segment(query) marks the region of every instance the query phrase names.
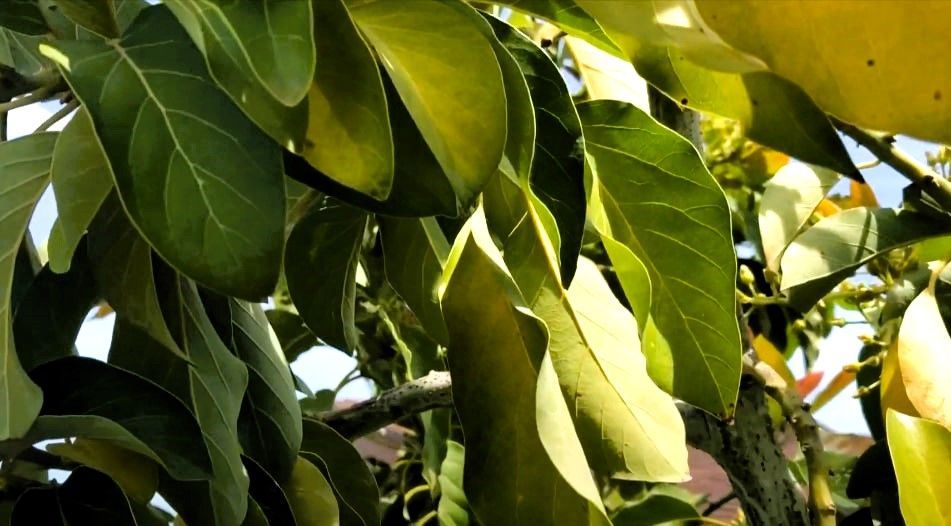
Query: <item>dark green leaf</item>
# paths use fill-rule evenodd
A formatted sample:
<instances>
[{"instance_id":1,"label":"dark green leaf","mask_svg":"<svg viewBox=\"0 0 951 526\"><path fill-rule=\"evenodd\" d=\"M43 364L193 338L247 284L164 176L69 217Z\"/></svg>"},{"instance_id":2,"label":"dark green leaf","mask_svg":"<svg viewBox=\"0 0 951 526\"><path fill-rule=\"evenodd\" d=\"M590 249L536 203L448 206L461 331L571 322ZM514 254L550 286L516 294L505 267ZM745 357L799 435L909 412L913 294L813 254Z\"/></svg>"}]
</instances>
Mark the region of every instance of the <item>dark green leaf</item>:
<instances>
[{"instance_id":1,"label":"dark green leaf","mask_svg":"<svg viewBox=\"0 0 951 526\"><path fill-rule=\"evenodd\" d=\"M43 35L47 33L49 29L37 3L33 0L0 0L0 26L7 28L19 33L27 35Z\"/></svg>"},{"instance_id":2,"label":"dark green leaf","mask_svg":"<svg viewBox=\"0 0 951 526\"><path fill-rule=\"evenodd\" d=\"M113 4L113 0L56 0L56 4L64 15L77 24L97 34L107 38L115 38L120 36L120 30Z\"/></svg>"},{"instance_id":3,"label":"dark green leaf","mask_svg":"<svg viewBox=\"0 0 951 526\"><path fill-rule=\"evenodd\" d=\"M38 77L54 68L39 52L38 47L44 37L25 35L0 27L0 64L12 67L18 74L30 77Z\"/></svg>"},{"instance_id":4,"label":"dark green leaf","mask_svg":"<svg viewBox=\"0 0 951 526\"><path fill-rule=\"evenodd\" d=\"M249 501L249 516L251 512L251 502L257 503L268 524L276 525L284 525L293 526L297 524L292 510L280 485L264 467L248 457L243 457L245 466L249 474L250 482L249 495L252 500Z\"/></svg>"},{"instance_id":5,"label":"dark green leaf","mask_svg":"<svg viewBox=\"0 0 951 526\"><path fill-rule=\"evenodd\" d=\"M4 211L0 219L0 253L5 254L0 260L0 364L0 440L22 437L26 433L39 411L43 401L43 393L27 376L17 356L14 341L11 301L15 259L24 236L33 210L48 183L51 158L57 134L42 133L7 142L0 143L0 170L4 176L0 180L0 210Z\"/></svg>"},{"instance_id":6,"label":"dark green leaf","mask_svg":"<svg viewBox=\"0 0 951 526\"><path fill-rule=\"evenodd\" d=\"M325 342L349 353L355 347L357 335L354 320L357 257L368 221L368 216L365 212L329 198L297 224L289 237L285 259L285 272L290 293L302 317L313 332Z\"/></svg>"},{"instance_id":7,"label":"dark green leaf","mask_svg":"<svg viewBox=\"0 0 951 526\"><path fill-rule=\"evenodd\" d=\"M580 6L572 0L508 0L500 3L508 5L515 9L546 19L569 33L580 37L606 51L618 55L622 53L615 43L607 36L598 21L594 19Z\"/></svg>"},{"instance_id":8,"label":"dark green leaf","mask_svg":"<svg viewBox=\"0 0 951 526\"><path fill-rule=\"evenodd\" d=\"M632 505L624 507L611 519L614 526L649 526L667 523L673 521L688 521L700 517L693 504L669 495L659 494L652 494L645 499Z\"/></svg>"},{"instance_id":9,"label":"dark green leaf","mask_svg":"<svg viewBox=\"0 0 951 526\"><path fill-rule=\"evenodd\" d=\"M447 444L446 456L442 464L439 477L439 484L441 495L437 510L440 525L451 526L468 526L472 521L463 487L463 483L465 448L460 443L449 440Z\"/></svg>"},{"instance_id":10,"label":"dark green leaf","mask_svg":"<svg viewBox=\"0 0 951 526\"><path fill-rule=\"evenodd\" d=\"M36 276L16 310L13 323L13 333L23 366L27 371L46 362L75 354L74 342L86 316L98 298L98 292L83 242L74 259L74 264L66 274L56 274L46 267Z\"/></svg>"},{"instance_id":11,"label":"dark green leaf","mask_svg":"<svg viewBox=\"0 0 951 526\"><path fill-rule=\"evenodd\" d=\"M782 289L793 306L805 311L863 264L875 257L892 249L951 232L951 224L933 219L920 213L890 209L870 209L862 207L843 211L820 221L794 239L782 256Z\"/></svg>"},{"instance_id":12,"label":"dark green leaf","mask_svg":"<svg viewBox=\"0 0 951 526\"><path fill-rule=\"evenodd\" d=\"M380 497L376 482L366 463L351 443L331 428L317 420L304 419L304 441L301 447L302 454L317 466L332 486L339 505L341 526L377 526L380 522Z\"/></svg>"},{"instance_id":13,"label":"dark green leaf","mask_svg":"<svg viewBox=\"0 0 951 526\"><path fill-rule=\"evenodd\" d=\"M33 526L41 524L45 526L94 524L116 526L136 526L136 522L128 500L117 483L103 473L87 467L76 468L61 487L33 488L22 494L14 507L10 525L15 526Z\"/></svg>"},{"instance_id":14,"label":"dark green leaf","mask_svg":"<svg viewBox=\"0 0 951 526\"><path fill-rule=\"evenodd\" d=\"M90 117L84 109L80 109L66 126L57 140L50 169L53 189L57 204L58 216L53 226L48 243L49 265L54 272L66 272L80 239L89 227L97 212L106 200L113 188L108 162L96 137Z\"/></svg>"},{"instance_id":15,"label":"dark green leaf","mask_svg":"<svg viewBox=\"0 0 951 526\"><path fill-rule=\"evenodd\" d=\"M43 47L44 52L56 60L71 87L92 116L96 131L109 157L121 199L134 224L163 257L187 275L216 290L247 299L261 299L273 290L279 270L283 238L285 197L279 148L251 124L209 77L200 53L194 48L184 31L164 6L145 8L120 42L56 41L56 47Z\"/></svg>"},{"instance_id":16,"label":"dark green leaf","mask_svg":"<svg viewBox=\"0 0 951 526\"><path fill-rule=\"evenodd\" d=\"M28 436L34 441L54 438L77 437L105 440L144 455L160 463L172 477L183 480L207 479L211 473L211 462L202 441L202 431L187 407L164 389L137 375L116 367L90 358L68 357L41 365L30 373L46 395L42 414Z\"/></svg>"},{"instance_id":17,"label":"dark green leaf","mask_svg":"<svg viewBox=\"0 0 951 526\"><path fill-rule=\"evenodd\" d=\"M242 523L242 526L269 526L270 522L259 504L251 497L249 497L248 504L248 511ZM295 524L292 522L287 524Z\"/></svg>"},{"instance_id":18,"label":"dark green leaf","mask_svg":"<svg viewBox=\"0 0 951 526\"><path fill-rule=\"evenodd\" d=\"M93 468L112 477L133 502L148 503L153 497L159 484L159 464L142 455L107 441L83 438L77 438L61 443L53 443L46 446L47 452L67 460Z\"/></svg>"},{"instance_id":19,"label":"dark green leaf","mask_svg":"<svg viewBox=\"0 0 951 526\"><path fill-rule=\"evenodd\" d=\"M265 312L267 319L277 336L287 362L294 362L301 354L318 345L320 340L307 328L300 316L290 311L278 309L273 309Z\"/></svg>"},{"instance_id":20,"label":"dark green leaf","mask_svg":"<svg viewBox=\"0 0 951 526\"><path fill-rule=\"evenodd\" d=\"M301 399L300 403L304 416L311 417L316 417L321 413L332 409L336 398L336 391L329 389L322 389L314 393L312 397Z\"/></svg>"},{"instance_id":21,"label":"dark green leaf","mask_svg":"<svg viewBox=\"0 0 951 526\"><path fill-rule=\"evenodd\" d=\"M592 221L603 236L619 242L646 266L651 282L650 318L639 320L644 326L644 349L652 379L674 396L724 417L733 413L740 377L741 345L735 309L735 255L731 236L730 213L726 198L690 143L631 105L612 101L596 101L578 106L585 128L587 149L594 162L591 193ZM632 305L643 298L631 297Z\"/></svg>"},{"instance_id":22,"label":"dark green leaf","mask_svg":"<svg viewBox=\"0 0 951 526\"><path fill-rule=\"evenodd\" d=\"M434 340L445 344L448 338L437 296L436 286L448 256L450 246L434 218L406 219L380 217L380 225L385 269L387 280L394 289L412 310L425 330Z\"/></svg>"}]
</instances>

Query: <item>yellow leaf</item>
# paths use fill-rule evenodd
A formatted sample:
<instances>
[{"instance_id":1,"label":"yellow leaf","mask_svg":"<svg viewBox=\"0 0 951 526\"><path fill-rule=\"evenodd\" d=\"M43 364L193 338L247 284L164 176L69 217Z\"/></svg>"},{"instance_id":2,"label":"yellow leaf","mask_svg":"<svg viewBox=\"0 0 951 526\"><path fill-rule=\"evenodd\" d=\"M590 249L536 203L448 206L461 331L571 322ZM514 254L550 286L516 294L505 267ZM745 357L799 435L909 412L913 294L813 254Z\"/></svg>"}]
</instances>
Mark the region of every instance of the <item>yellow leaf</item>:
<instances>
[{"instance_id":1,"label":"yellow leaf","mask_svg":"<svg viewBox=\"0 0 951 526\"><path fill-rule=\"evenodd\" d=\"M828 217L837 214L843 210L834 202L827 198L824 198L819 204L816 208L815 213L822 217Z\"/></svg>"},{"instance_id":2,"label":"yellow leaf","mask_svg":"<svg viewBox=\"0 0 951 526\"><path fill-rule=\"evenodd\" d=\"M816 396L811 405L812 411L816 411L822 407L834 398L845 388L855 381L856 375L854 372L842 370L838 373L823 390Z\"/></svg>"},{"instance_id":3,"label":"yellow leaf","mask_svg":"<svg viewBox=\"0 0 951 526\"><path fill-rule=\"evenodd\" d=\"M853 207L862 207L877 208L879 207L879 203L872 187L866 183L860 183L854 180L850 182L850 202Z\"/></svg>"},{"instance_id":4,"label":"yellow leaf","mask_svg":"<svg viewBox=\"0 0 951 526\"><path fill-rule=\"evenodd\" d=\"M782 353L776 348L774 344L761 334L756 336L752 341L752 345L760 360L764 362L780 375L783 380L790 386L795 385L796 381L794 376L790 370Z\"/></svg>"},{"instance_id":5,"label":"yellow leaf","mask_svg":"<svg viewBox=\"0 0 951 526\"><path fill-rule=\"evenodd\" d=\"M951 14L951 3L944 0L892 1L847 1L825 2L782 0L742 0L729 2L707 0L696 3L705 23L729 44L764 61L772 71L798 84L826 111L854 124L872 129L902 133L942 143L951 143L951 59L951 39L944 37Z\"/></svg>"},{"instance_id":6,"label":"yellow leaf","mask_svg":"<svg viewBox=\"0 0 951 526\"><path fill-rule=\"evenodd\" d=\"M908 526L951 525L951 501L948 497L948 491L951 486L951 432L934 422L888 411L886 428L890 455L896 472L900 505L903 519Z\"/></svg>"},{"instance_id":7,"label":"yellow leaf","mask_svg":"<svg viewBox=\"0 0 951 526\"><path fill-rule=\"evenodd\" d=\"M935 296L935 284L943 266L934 270L929 284L908 307L904 315L899 331L897 343L897 354L905 390L911 403L921 416L937 422L951 429L951 338L945 326Z\"/></svg>"},{"instance_id":8,"label":"yellow leaf","mask_svg":"<svg viewBox=\"0 0 951 526\"><path fill-rule=\"evenodd\" d=\"M880 384L881 408L884 417L889 409L915 416L919 414L909 399L904 386L902 373L898 357L897 346L893 345L884 356Z\"/></svg>"}]
</instances>

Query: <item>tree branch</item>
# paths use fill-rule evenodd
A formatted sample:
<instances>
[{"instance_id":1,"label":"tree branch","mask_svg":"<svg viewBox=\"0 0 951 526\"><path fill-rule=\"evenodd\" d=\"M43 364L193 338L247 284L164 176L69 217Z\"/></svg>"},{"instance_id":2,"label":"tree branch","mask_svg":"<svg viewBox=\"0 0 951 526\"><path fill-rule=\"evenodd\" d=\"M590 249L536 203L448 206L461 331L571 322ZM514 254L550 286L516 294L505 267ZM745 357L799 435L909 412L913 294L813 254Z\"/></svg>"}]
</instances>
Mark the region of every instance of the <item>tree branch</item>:
<instances>
[{"instance_id":1,"label":"tree branch","mask_svg":"<svg viewBox=\"0 0 951 526\"><path fill-rule=\"evenodd\" d=\"M834 117L830 117L836 127L871 152L877 159L893 168L911 181L933 198L946 210L951 211L951 181L941 177L938 173L919 163L906 153L895 147L890 136L874 134L858 127L840 120Z\"/></svg>"}]
</instances>

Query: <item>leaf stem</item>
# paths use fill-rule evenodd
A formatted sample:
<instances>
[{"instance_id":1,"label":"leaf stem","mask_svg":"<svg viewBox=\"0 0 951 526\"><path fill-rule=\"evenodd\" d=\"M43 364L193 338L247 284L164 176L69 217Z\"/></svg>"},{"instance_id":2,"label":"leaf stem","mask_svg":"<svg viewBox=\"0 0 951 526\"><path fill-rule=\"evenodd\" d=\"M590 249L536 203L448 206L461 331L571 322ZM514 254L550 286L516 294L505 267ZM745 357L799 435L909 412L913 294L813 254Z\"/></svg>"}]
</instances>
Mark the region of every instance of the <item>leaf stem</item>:
<instances>
[{"instance_id":1,"label":"leaf stem","mask_svg":"<svg viewBox=\"0 0 951 526\"><path fill-rule=\"evenodd\" d=\"M894 146L893 140L890 136L871 133L858 127L831 116L832 123L842 132L855 140L869 151L882 162L890 166L918 186L932 197L946 210L951 210L951 181L944 178L933 170L919 163L906 153Z\"/></svg>"},{"instance_id":2,"label":"leaf stem","mask_svg":"<svg viewBox=\"0 0 951 526\"><path fill-rule=\"evenodd\" d=\"M75 99L65 104L61 109L60 109L52 115L38 127L34 131L33 133L38 133L46 131L55 124L79 107L79 102Z\"/></svg>"}]
</instances>

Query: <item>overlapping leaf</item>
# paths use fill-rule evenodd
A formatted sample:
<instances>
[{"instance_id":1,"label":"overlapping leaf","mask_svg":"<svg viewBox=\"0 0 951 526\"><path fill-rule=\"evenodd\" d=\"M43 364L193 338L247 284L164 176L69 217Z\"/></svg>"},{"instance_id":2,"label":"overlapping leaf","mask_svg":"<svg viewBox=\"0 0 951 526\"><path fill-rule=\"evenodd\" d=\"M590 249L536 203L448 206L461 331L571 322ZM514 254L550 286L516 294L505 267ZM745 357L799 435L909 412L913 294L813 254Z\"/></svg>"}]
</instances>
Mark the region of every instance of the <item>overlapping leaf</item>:
<instances>
[{"instance_id":1,"label":"overlapping leaf","mask_svg":"<svg viewBox=\"0 0 951 526\"><path fill-rule=\"evenodd\" d=\"M11 526L30 526L38 524L53 526L67 526L75 524L106 524L118 526L133 526L137 524L130 507L129 501L116 482L106 475L91 468L81 467L74 470L61 487L32 488L21 495L14 507L10 522Z\"/></svg>"},{"instance_id":2,"label":"overlapping leaf","mask_svg":"<svg viewBox=\"0 0 951 526\"><path fill-rule=\"evenodd\" d=\"M44 46L42 51L56 60L68 82L91 115L99 138L107 153L123 205L135 225L162 256L187 275L216 290L242 298L258 299L273 291L279 270L283 238L285 197L279 148L254 126L209 77L203 59L165 6L145 8L120 41L56 41L56 47Z\"/></svg>"},{"instance_id":3,"label":"overlapping leaf","mask_svg":"<svg viewBox=\"0 0 951 526\"><path fill-rule=\"evenodd\" d=\"M130 499L143 503L149 502L157 490L159 481L157 464L144 456L102 440L80 438L70 442L48 445L47 449L50 453L95 469L112 477Z\"/></svg>"},{"instance_id":4,"label":"overlapping leaf","mask_svg":"<svg viewBox=\"0 0 951 526\"><path fill-rule=\"evenodd\" d=\"M31 214L49 180L50 165L56 134L45 133L31 135L20 139L0 144L0 166L3 176L0 186L0 209L5 211L0 219L0 286L0 391L0 440L20 437L24 435L39 412L43 399L41 391L27 376L18 358L14 342L11 297L15 258L26 231Z\"/></svg>"},{"instance_id":5,"label":"overlapping leaf","mask_svg":"<svg viewBox=\"0 0 951 526\"><path fill-rule=\"evenodd\" d=\"M644 351L652 378L663 388L683 400L718 414L731 415L737 394L740 371L740 339L735 310L735 256L731 236L730 215L725 196L690 144L631 105L609 101L595 101L578 106L586 134L587 151L594 161L591 202L592 220L601 235L623 245L648 271L651 295L650 316L644 320ZM625 292L648 290L642 275L638 284L625 285ZM631 297L632 305L644 299ZM637 267L627 262L629 270Z\"/></svg>"},{"instance_id":6,"label":"overlapping leaf","mask_svg":"<svg viewBox=\"0 0 951 526\"><path fill-rule=\"evenodd\" d=\"M463 487L465 449L463 445L450 439L447 443L447 453L440 470L439 483L441 494L437 509L439 523L448 526L467 526L474 521L471 517Z\"/></svg>"},{"instance_id":7,"label":"overlapping leaf","mask_svg":"<svg viewBox=\"0 0 951 526\"><path fill-rule=\"evenodd\" d=\"M43 35L49 31L46 22L38 5L35 1L27 0L4 0L0 8L0 26L27 35Z\"/></svg>"},{"instance_id":8,"label":"overlapping leaf","mask_svg":"<svg viewBox=\"0 0 951 526\"><path fill-rule=\"evenodd\" d=\"M896 411L888 411L886 426L889 450L898 480L899 499L903 518L908 526L923 526L951 522L951 501L947 500L946 490L951 484L951 431L934 422L901 414Z\"/></svg>"},{"instance_id":9,"label":"overlapping leaf","mask_svg":"<svg viewBox=\"0 0 951 526\"><path fill-rule=\"evenodd\" d=\"M56 0L56 5L63 14L78 25L106 38L116 38L120 36L120 31L113 0Z\"/></svg>"},{"instance_id":10,"label":"overlapping leaf","mask_svg":"<svg viewBox=\"0 0 951 526\"><path fill-rule=\"evenodd\" d=\"M607 35L599 22L593 18L575 0L509 0L500 3L547 20L569 33L580 37L604 50L613 54L622 54L621 50L617 46Z\"/></svg>"},{"instance_id":11,"label":"overlapping leaf","mask_svg":"<svg viewBox=\"0 0 951 526\"><path fill-rule=\"evenodd\" d=\"M339 508L330 484L316 466L303 457L298 457L290 478L286 483L281 484L299 526L336 526L340 525L339 514Z\"/></svg>"}]
</instances>

